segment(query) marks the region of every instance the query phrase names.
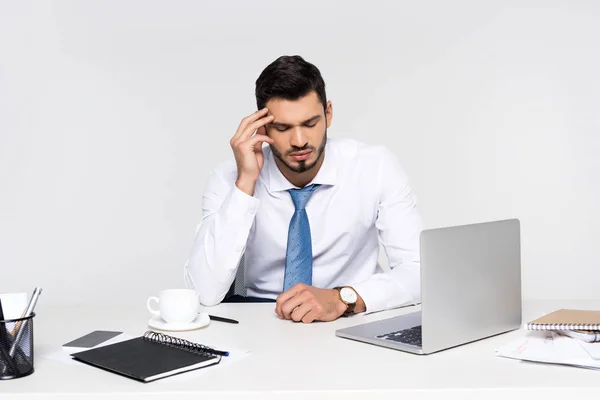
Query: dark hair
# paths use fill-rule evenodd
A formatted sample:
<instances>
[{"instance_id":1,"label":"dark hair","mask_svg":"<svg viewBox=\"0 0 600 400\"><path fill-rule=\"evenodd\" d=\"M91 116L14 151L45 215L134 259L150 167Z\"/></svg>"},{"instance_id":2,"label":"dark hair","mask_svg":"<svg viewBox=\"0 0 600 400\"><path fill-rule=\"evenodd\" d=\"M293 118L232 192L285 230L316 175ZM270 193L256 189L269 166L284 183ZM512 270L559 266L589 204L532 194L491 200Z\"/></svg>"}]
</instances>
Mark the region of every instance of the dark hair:
<instances>
[{"instance_id":1,"label":"dark hair","mask_svg":"<svg viewBox=\"0 0 600 400\"><path fill-rule=\"evenodd\" d=\"M325 110L327 101L325 90L325 84L320 72L317 67L302 58L296 54L295 56L281 56L266 67L262 72L256 81L255 91L257 106L259 110L266 106L267 101L274 98L279 98L289 100L296 100L308 94L312 91L316 92Z\"/></svg>"}]
</instances>

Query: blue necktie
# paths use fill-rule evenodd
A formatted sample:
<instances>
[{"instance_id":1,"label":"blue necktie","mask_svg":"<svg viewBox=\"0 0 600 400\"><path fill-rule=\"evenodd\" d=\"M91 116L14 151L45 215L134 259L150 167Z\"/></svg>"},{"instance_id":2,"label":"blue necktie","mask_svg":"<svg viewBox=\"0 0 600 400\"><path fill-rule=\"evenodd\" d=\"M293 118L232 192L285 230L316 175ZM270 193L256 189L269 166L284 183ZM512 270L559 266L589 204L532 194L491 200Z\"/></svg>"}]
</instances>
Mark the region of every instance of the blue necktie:
<instances>
[{"instance_id":1,"label":"blue necktie","mask_svg":"<svg viewBox=\"0 0 600 400\"><path fill-rule=\"evenodd\" d=\"M290 189L289 192L295 207L295 211L291 219L289 227L286 256L286 260L283 291L287 290L298 283L303 283L308 285L312 285L312 245L310 227L305 207L312 194L320 185L310 185L300 189Z\"/></svg>"}]
</instances>

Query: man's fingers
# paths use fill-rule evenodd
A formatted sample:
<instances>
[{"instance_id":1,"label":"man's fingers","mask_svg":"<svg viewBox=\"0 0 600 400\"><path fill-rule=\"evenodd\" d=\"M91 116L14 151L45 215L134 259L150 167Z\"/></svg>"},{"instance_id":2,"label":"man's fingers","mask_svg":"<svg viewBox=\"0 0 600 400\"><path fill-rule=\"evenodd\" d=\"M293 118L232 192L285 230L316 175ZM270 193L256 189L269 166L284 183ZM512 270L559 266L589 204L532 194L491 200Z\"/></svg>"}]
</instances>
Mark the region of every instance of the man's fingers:
<instances>
[{"instance_id":1,"label":"man's fingers","mask_svg":"<svg viewBox=\"0 0 600 400\"><path fill-rule=\"evenodd\" d=\"M296 308L301 306L309 301L310 293L308 292L303 292L295 296L290 299L282 305L282 312L285 319L292 319L291 315L296 309Z\"/></svg>"},{"instance_id":2,"label":"man's fingers","mask_svg":"<svg viewBox=\"0 0 600 400\"><path fill-rule=\"evenodd\" d=\"M306 288L306 285L301 284L297 284L292 287L278 296L276 300L276 312L280 318L284 318L281 308L283 304Z\"/></svg>"},{"instance_id":3,"label":"man's fingers","mask_svg":"<svg viewBox=\"0 0 600 400\"><path fill-rule=\"evenodd\" d=\"M258 119L248 121L242 128L242 124L234 136L233 140L245 140L249 138L256 130L265 125L273 121L275 117L272 115L265 115L267 116L262 116Z\"/></svg>"},{"instance_id":4,"label":"man's fingers","mask_svg":"<svg viewBox=\"0 0 600 400\"><path fill-rule=\"evenodd\" d=\"M311 309L311 311L304 315L303 319L302 317L302 322L307 324L310 323L311 323L318 319L318 316L314 309Z\"/></svg>"},{"instance_id":5,"label":"man's fingers","mask_svg":"<svg viewBox=\"0 0 600 400\"><path fill-rule=\"evenodd\" d=\"M255 132L260 128L273 121L275 117L273 115L269 115L256 121L248 125L246 128L238 138L238 140L246 140L252 136L254 132Z\"/></svg>"},{"instance_id":6,"label":"man's fingers","mask_svg":"<svg viewBox=\"0 0 600 400\"><path fill-rule=\"evenodd\" d=\"M302 299L300 294L289 299L285 302L281 304L280 309L282 317L282 318L287 319L291 319L291 314L294 310L297 307L301 305L303 300Z\"/></svg>"},{"instance_id":7,"label":"man's fingers","mask_svg":"<svg viewBox=\"0 0 600 400\"><path fill-rule=\"evenodd\" d=\"M268 114L268 110L266 107L262 109L257 111L250 115L242 119L235 134L233 138L237 138L246 128L249 124L264 116Z\"/></svg>"},{"instance_id":8,"label":"man's fingers","mask_svg":"<svg viewBox=\"0 0 600 400\"><path fill-rule=\"evenodd\" d=\"M304 302L293 310L290 317L293 320L297 322L303 321L304 317L312 310L312 306L310 302Z\"/></svg>"},{"instance_id":9,"label":"man's fingers","mask_svg":"<svg viewBox=\"0 0 600 400\"><path fill-rule=\"evenodd\" d=\"M265 135L255 135L255 136L251 138L248 142L252 147L255 151L257 151L261 149L262 143L266 142L270 144L274 143L273 139L272 139Z\"/></svg>"},{"instance_id":10,"label":"man's fingers","mask_svg":"<svg viewBox=\"0 0 600 400\"><path fill-rule=\"evenodd\" d=\"M280 318L285 318L282 311L282 307L287 301L300 293L305 290L308 286L300 283L295 285L289 289L278 296L276 300L276 312Z\"/></svg>"}]
</instances>

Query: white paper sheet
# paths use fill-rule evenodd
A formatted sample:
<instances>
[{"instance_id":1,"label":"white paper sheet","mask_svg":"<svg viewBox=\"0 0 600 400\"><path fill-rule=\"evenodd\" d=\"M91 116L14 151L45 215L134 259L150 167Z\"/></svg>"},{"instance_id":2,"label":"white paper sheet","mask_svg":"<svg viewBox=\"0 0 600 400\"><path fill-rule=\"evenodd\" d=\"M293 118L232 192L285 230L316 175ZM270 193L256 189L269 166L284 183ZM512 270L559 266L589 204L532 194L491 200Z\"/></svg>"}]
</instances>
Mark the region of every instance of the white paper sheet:
<instances>
[{"instance_id":1,"label":"white paper sheet","mask_svg":"<svg viewBox=\"0 0 600 400\"><path fill-rule=\"evenodd\" d=\"M248 350L234 348L230 348L226 346L218 346L208 346L217 349L224 349L229 352L229 356L221 358L221 361L217 364L204 368L187 372L156 381L156 383L165 384L175 382L182 382L197 379L203 375L212 371L215 372L228 367L237 362L249 356L252 353Z\"/></svg>"},{"instance_id":2,"label":"white paper sheet","mask_svg":"<svg viewBox=\"0 0 600 400\"><path fill-rule=\"evenodd\" d=\"M20 318L26 309L28 302L27 293L23 292L24 293L12 293L0 294L0 299L2 303L3 314L5 319L13 319Z\"/></svg>"},{"instance_id":3,"label":"white paper sheet","mask_svg":"<svg viewBox=\"0 0 600 400\"><path fill-rule=\"evenodd\" d=\"M504 346L498 348L495 352L497 356L537 362L560 364L596 369L600 369L600 360L594 360L582 346L582 342L572 338L561 335L551 331L534 331L526 333L523 337L513 341Z\"/></svg>"},{"instance_id":4,"label":"white paper sheet","mask_svg":"<svg viewBox=\"0 0 600 400\"><path fill-rule=\"evenodd\" d=\"M600 342L595 342L591 343L585 342L580 342L580 346L583 347L592 358L600 361Z\"/></svg>"}]
</instances>

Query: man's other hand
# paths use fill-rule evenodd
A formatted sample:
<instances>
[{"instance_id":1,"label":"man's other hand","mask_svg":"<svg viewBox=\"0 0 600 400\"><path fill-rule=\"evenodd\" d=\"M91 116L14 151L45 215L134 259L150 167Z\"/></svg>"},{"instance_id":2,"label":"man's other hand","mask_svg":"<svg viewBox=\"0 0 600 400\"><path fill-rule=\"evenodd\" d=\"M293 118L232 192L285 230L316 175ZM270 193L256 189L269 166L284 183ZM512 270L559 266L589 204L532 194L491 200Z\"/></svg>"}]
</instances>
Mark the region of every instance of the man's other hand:
<instances>
[{"instance_id":1,"label":"man's other hand","mask_svg":"<svg viewBox=\"0 0 600 400\"><path fill-rule=\"evenodd\" d=\"M343 315L347 308L346 304L342 302L336 289L322 289L300 283L279 295L276 301L276 306L275 311L280 318L306 323L311 323L314 321L333 321Z\"/></svg>"}]
</instances>

